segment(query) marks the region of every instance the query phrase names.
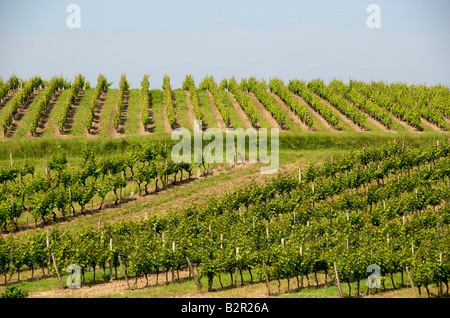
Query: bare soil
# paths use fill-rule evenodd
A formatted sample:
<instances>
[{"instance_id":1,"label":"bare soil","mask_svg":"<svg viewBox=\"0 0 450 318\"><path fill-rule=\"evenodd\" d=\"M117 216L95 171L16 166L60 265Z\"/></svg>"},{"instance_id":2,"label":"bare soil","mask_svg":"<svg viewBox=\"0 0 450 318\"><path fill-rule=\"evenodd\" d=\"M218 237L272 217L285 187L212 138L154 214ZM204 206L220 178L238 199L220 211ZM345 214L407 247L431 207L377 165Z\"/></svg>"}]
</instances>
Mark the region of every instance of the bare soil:
<instances>
[{"instance_id":1,"label":"bare soil","mask_svg":"<svg viewBox=\"0 0 450 318\"><path fill-rule=\"evenodd\" d=\"M207 89L207 94L210 101L210 105L213 115L216 120L216 124L217 126L216 128L220 129L220 131L225 133L226 131L226 126L224 121L219 111L214 102L214 99L210 91L208 90Z\"/></svg>"},{"instance_id":2,"label":"bare soil","mask_svg":"<svg viewBox=\"0 0 450 318\"><path fill-rule=\"evenodd\" d=\"M400 119L394 115L392 113L391 117L393 121L402 126L409 132L414 133L420 133L422 132L418 130L404 121Z\"/></svg>"},{"instance_id":3,"label":"bare soil","mask_svg":"<svg viewBox=\"0 0 450 318\"><path fill-rule=\"evenodd\" d=\"M231 92L227 91L227 93L233 105L236 110L242 121L244 126L243 128L245 129L252 128L252 125L250 120L238 102L235 97Z\"/></svg>"},{"instance_id":4,"label":"bare soil","mask_svg":"<svg viewBox=\"0 0 450 318\"><path fill-rule=\"evenodd\" d=\"M190 92L187 90L184 91L184 92L186 103L188 109L187 114L190 125L191 123L191 127L194 131L195 116L194 113L193 106L190 99ZM202 124L203 126L203 123Z\"/></svg>"},{"instance_id":5,"label":"bare soil","mask_svg":"<svg viewBox=\"0 0 450 318\"><path fill-rule=\"evenodd\" d=\"M443 130L436 125L425 118L423 117L421 117L421 121L422 125L427 127L435 131L439 132L443 132Z\"/></svg>"}]
</instances>

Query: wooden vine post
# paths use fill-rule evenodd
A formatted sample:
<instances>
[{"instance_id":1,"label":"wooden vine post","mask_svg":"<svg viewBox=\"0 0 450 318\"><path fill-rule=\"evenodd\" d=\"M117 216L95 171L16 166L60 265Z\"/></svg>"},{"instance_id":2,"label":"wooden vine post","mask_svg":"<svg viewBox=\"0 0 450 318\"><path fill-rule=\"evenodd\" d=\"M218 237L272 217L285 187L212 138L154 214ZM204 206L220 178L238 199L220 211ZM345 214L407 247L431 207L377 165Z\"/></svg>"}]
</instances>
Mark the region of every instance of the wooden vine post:
<instances>
[{"instance_id":1,"label":"wooden vine post","mask_svg":"<svg viewBox=\"0 0 450 318\"><path fill-rule=\"evenodd\" d=\"M122 271L124 274L124 276L126 280L128 287L130 290L130 286L127 274L122 262L121 259L120 254L118 257L119 263L121 267Z\"/></svg>"},{"instance_id":2,"label":"wooden vine post","mask_svg":"<svg viewBox=\"0 0 450 318\"><path fill-rule=\"evenodd\" d=\"M201 287L198 280L194 270L188 257L185 259L187 260L188 266L193 275L194 279L195 282L199 291L201 291Z\"/></svg>"},{"instance_id":3,"label":"wooden vine post","mask_svg":"<svg viewBox=\"0 0 450 318\"><path fill-rule=\"evenodd\" d=\"M338 273L336 262L334 262L334 268L337 282L339 294L340 298L343 298L343 295L341 286Z\"/></svg>"},{"instance_id":4,"label":"wooden vine post","mask_svg":"<svg viewBox=\"0 0 450 318\"><path fill-rule=\"evenodd\" d=\"M57 274L58 280L58 284L60 285L61 289L65 289L64 288L59 272L59 269L58 269L56 261L53 253L51 253L51 255L55 269Z\"/></svg>"}]
</instances>

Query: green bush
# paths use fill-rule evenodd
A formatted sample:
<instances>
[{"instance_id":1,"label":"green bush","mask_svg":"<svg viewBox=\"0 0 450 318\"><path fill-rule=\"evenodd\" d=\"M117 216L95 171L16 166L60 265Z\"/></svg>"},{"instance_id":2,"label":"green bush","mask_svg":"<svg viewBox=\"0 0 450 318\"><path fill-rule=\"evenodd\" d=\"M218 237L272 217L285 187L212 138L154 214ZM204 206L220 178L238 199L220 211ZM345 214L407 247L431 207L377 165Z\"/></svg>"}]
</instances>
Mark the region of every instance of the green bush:
<instances>
[{"instance_id":1,"label":"green bush","mask_svg":"<svg viewBox=\"0 0 450 318\"><path fill-rule=\"evenodd\" d=\"M19 287L15 286L10 286L12 287L7 287L5 291L1 296L0 298L27 298L28 296L28 292L26 291L21 290Z\"/></svg>"}]
</instances>

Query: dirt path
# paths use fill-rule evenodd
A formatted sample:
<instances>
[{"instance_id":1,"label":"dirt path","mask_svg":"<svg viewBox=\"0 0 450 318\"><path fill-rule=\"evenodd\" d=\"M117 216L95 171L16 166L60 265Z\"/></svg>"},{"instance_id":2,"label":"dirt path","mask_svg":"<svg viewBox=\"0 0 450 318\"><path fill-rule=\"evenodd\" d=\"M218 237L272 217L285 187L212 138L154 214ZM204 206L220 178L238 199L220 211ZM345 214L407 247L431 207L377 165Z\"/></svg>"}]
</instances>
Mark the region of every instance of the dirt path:
<instances>
[{"instance_id":1,"label":"dirt path","mask_svg":"<svg viewBox=\"0 0 450 318\"><path fill-rule=\"evenodd\" d=\"M319 98L322 103L328 105L332 110L334 112L339 116L340 120L347 124L353 130L359 132L363 132L364 130L356 124L349 118L338 109L334 106L326 99L321 96L315 92L311 90L311 93L317 97L318 98Z\"/></svg>"},{"instance_id":2,"label":"dirt path","mask_svg":"<svg viewBox=\"0 0 450 318\"><path fill-rule=\"evenodd\" d=\"M243 109L238 102L235 97L231 92L227 91L227 93L233 105L236 110L242 121L244 126L244 130L249 129L247 128L252 128L252 125L250 120L246 114Z\"/></svg>"},{"instance_id":3,"label":"dirt path","mask_svg":"<svg viewBox=\"0 0 450 318\"><path fill-rule=\"evenodd\" d=\"M421 121L422 125L427 127L433 130L434 131L440 132L444 132L443 130L425 118L423 117L421 117Z\"/></svg>"},{"instance_id":4,"label":"dirt path","mask_svg":"<svg viewBox=\"0 0 450 318\"><path fill-rule=\"evenodd\" d=\"M330 131L340 133L341 131L336 129L331 125L318 113L304 100L301 96L297 94L293 94L296 99L304 104L308 110L308 111L313 118L323 127L327 130Z\"/></svg>"},{"instance_id":5,"label":"dirt path","mask_svg":"<svg viewBox=\"0 0 450 318\"><path fill-rule=\"evenodd\" d=\"M226 132L226 126L224 121L219 111L214 102L214 99L210 91L208 90L206 90L208 97L210 101L210 105L213 115L216 120L216 123L217 127L215 128L219 128L221 132Z\"/></svg>"},{"instance_id":6,"label":"dirt path","mask_svg":"<svg viewBox=\"0 0 450 318\"><path fill-rule=\"evenodd\" d=\"M312 131L292 109L276 94L272 92L269 93L280 103L280 104L284 112L293 120L296 125L300 127L302 131L308 132L312 132Z\"/></svg>"},{"instance_id":7,"label":"dirt path","mask_svg":"<svg viewBox=\"0 0 450 318\"><path fill-rule=\"evenodd\" d=\"M127 295L132 297L133 293L138 292L149 287L154 287L166 285L166 274L161 272L158 276L158 286L157 284L156 274L147 275L148 281L144 277L140 277L136 280L134 276L129 278L130 287L134 288L133 290L129 290L126 280L121 273L115 280L114 271L113 269L113 278L112 282L106 281L98 273L96 276L96 282L83 285L81 288L66 288L62 290L56 287L53 289L39 292L31 293L29 297L32 298L40 298L73 297L90 298L103 297L112 294ZM175 270L174 277L174 283L176 283L179 277L181 281L189 277L189 270L181 270L177 273ZM169 272L167 278L168 278L167 282L172 284L172 272ZM106 271L108 274L109 270L107 267Z\"/></svg>"},{"instance_id":8,"label":"dirt path","mask_svg":"<svg viewBox=\"0 0 450 318\"><path fill-rule=\"evenodd\" d=\"M393 121L401 126L403 126L408 132L415 133L420 133L422 132L413 127L409 125L409 124L395 116L396 115L391 114L391 117Z\"/></svg>"},{"instance_id":9,"label":"dirt path","mask_svg":"<svg viewBox=\"0 0 450 318\"><path fill-rule=\"evenodd\" d=\"M282 130L279 124L269 111L266 108L258 99L253 92L248 92L249 95L252 99L257 109L266 119L269 123L271 128L277 128L281 131Z\"/></svg>"},{"instance_id":10,"label":"dirt path","mask_svg":"<svg viewBox=\"0 0 450 318\"><path fill-rule=\"evenodd\" d=\"M189 122L191 125L192 130L194 130L195 117L194 113L193 106L190 99L190 92L187 90L184 91L184 92L186 103L188 109L187 114ZM203 123L202 124L203 126Z\"/></svg>"}]
</instances>

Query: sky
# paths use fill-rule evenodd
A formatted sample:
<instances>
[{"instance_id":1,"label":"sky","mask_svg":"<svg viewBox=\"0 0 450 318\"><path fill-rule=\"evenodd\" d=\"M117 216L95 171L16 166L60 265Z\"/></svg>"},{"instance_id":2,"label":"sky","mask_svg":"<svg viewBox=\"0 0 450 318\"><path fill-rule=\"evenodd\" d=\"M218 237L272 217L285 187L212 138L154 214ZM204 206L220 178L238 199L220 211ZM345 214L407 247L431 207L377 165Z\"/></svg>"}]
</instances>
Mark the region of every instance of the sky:
<instances>
[{"instance_id":1,"label":"sky","mask_svg":"<svg viewBox=\"0 0 450 318\"><path fill-rule=\"evenodd\" d=\"M287 83L290 79L302 79L308 81L318 78L328 81L337 78L346 82L350 79L369 81L401 82L432 85L440 83L450 86L450 1L444 0L270 0L160 0L156 1L138 0L0 0L0 77L5 80L14 74L23 79L38 75L47 80L58 74L72 81L79 72L95 87L99 73L104 75L116 88L122 74L126 74L132 88L139 88L144 74L150 74L150 88L161 88L164 74L170 75L172 88L180 88L187 73L193 75L198 86L206 75L214 77L217 82L235 76L238 81L251 76L267 80L276 76ZM72 12L66 12L69 4L77 4L80 9L80 28L69 28L66 23ZM373 12L366 12L370 4L379 5L380 28L368 28L367 20Z\"/></svg>"}]
</instances>

